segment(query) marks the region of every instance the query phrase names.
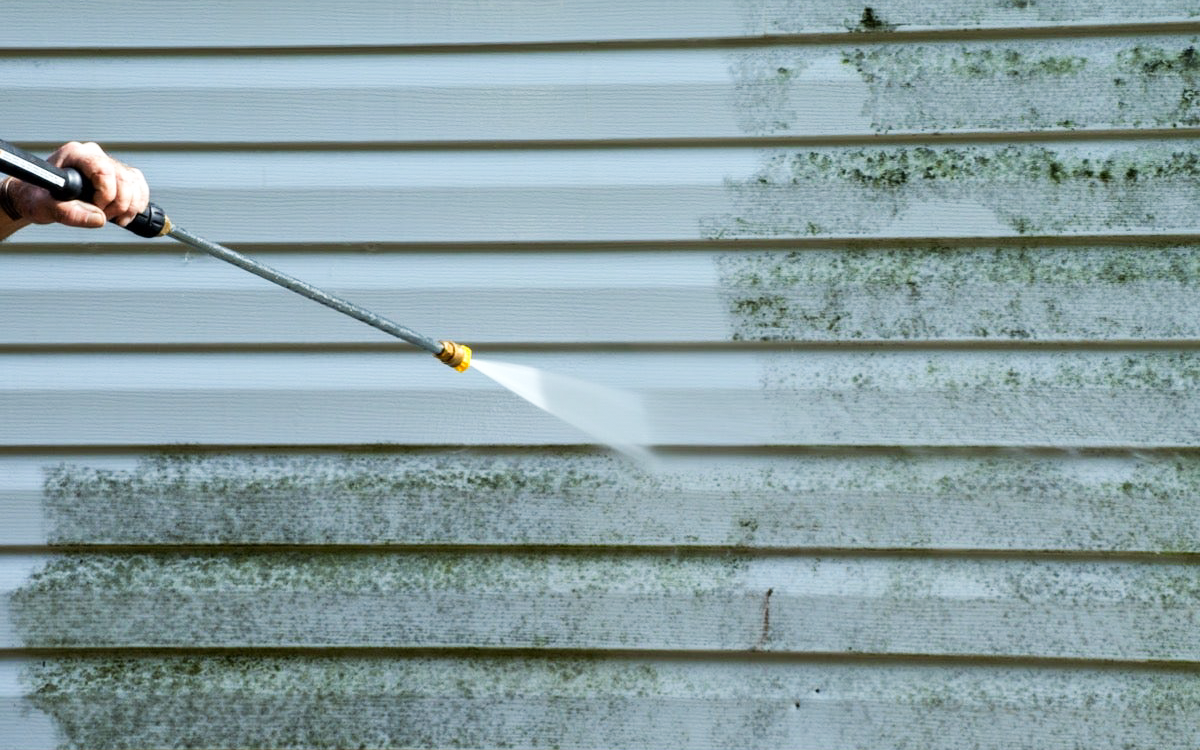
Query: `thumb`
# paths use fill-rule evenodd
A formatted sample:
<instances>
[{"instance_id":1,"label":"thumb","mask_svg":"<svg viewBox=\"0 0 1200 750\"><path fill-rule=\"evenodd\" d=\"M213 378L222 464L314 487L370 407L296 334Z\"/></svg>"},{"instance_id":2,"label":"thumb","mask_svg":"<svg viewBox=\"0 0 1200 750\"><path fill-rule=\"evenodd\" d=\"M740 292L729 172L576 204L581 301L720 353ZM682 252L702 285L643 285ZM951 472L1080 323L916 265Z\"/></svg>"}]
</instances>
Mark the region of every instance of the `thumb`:
<instances>
[{"instance_id":1,"label":"thumb","mask_svg":"<svg viewBox=\"0 0 1200 750\"><path fill-rule=\"evenodd\" d=\"M57 204L55 208L55 221L70 226L90 228L100 228L106 223L106 217L103 211L94 205L81 201L76 200Z\"/></svg>"}]
</instances>

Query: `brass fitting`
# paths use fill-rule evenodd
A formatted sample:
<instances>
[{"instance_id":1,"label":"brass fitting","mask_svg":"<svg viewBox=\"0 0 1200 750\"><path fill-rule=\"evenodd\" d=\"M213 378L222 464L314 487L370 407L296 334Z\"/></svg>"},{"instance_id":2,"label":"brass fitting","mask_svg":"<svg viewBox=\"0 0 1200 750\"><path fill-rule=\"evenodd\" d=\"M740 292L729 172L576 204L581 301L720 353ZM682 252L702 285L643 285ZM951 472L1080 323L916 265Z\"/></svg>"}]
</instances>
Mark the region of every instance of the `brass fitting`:
<instances>
[{"instance_id":1,"label":"brass fitting","mask_svg":"<svg viewBox=\"0 0 1200 750\"><path fill-rule=\"evenodd\" d=\"M468 346L447 340L441 340L440 342L443 346L442 351L436 355L439 360L459 372L465 372L470 366L472 352Z\"/></svg>"}]
</instances>

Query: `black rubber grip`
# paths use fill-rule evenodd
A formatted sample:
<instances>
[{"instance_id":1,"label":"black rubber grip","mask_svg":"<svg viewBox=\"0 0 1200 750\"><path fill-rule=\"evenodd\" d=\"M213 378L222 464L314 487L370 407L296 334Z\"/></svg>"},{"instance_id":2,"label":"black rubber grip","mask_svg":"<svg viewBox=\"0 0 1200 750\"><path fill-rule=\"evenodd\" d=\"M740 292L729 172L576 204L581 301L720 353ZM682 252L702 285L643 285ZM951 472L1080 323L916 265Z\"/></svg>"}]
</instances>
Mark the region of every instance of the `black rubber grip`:
<instances>
[{"instance_id":1,"label":"black rubber grip","mask_svg":"<svg viewBox=\"0 0 1200 750\"><path fill-rule=\"evenodd\" d=\"M80 172L72 168L59 168L5 141L0 140L0 171L24 181L46 189L57 201L78 200L90 202L94 194L94 186L83 178ZM149 238L162 235L167 219L165 212L155 204L151 203L124 228L140 236Z\"/></svg>"},{"instance_id":2,"label":"black rubber grip","mask_svg":"<svg viewBox=\"0 0 1200 750\"><path fill-rule=\"evenodd\" d=\"M153 203L149 203L146 208L123 228L140 236L148 238L156 237L161 235L166 222L166 216L162 209ZM90 203L94 195L94 187L90 182L86 181L78 171L72 168L64 168L67 179L73 190L76 183L80 186L77 193L73 197L63 198L53 194L56 199L63 200L79 199Z\"/></svg>"}]
</instances>

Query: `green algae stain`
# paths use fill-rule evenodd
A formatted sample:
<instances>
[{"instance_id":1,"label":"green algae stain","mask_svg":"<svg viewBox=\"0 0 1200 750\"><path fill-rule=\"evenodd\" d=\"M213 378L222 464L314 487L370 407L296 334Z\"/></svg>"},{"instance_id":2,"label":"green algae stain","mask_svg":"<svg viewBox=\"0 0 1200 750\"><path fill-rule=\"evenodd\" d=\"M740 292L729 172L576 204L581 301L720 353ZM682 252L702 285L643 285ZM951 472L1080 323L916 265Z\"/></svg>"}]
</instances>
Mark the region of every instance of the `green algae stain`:
<instances>
[{"instance_id":1,"label":"green algae stain","mask_svg":"<svg viewBox=\"0 0 1200 750\"><path fill-rule=\"evenodd\" d=\"M53 558L9 597L14 625L24 644L31 647L432 647L575 648L626 645L662 636L644 632L638 624L610 611L619 602L735 592L749 562L740 557L657 554L434 552L311 551L299 552L226 551L207 553L181 552L66 555Z\"/></svg>"},{"instance_id":2,"label":"green algae stain","mask_svg":"<svg viewBox=\"0 0 1200 750\"><path fill-rule=\"evenodd\" d=\"M764 152L759 170L746 178L725 180L735 212L701 219L701 235L715 239L804 237L815 224L829 234L856 235L883 233L901 217L928 204L976 205L993 213L996 221L1019 234L1126 233L1192 229L1200 200L1200 153L1180 145L1159 144L1103 152L1018 145L999 147L885 147ZM971 235L973 226L944 226L949 216L930 228L944 235Z\"/></svg>"},{"instance_id":3,"label":"green algae stain","mask_svg":"<svg viewBox=\"0 0 1200 750\"><path fill-rule=\"evenodd\" d=\"M911 45L855 48L843 52L842 62L856 70L870 92L864 111L876 132L907 131L1068 129L1126 127L1184 127L1200 123L1197 52L1193 42L1172 50L1148 45L1110 47L1096 43L1032 43L1020 45Z\"/></svg>"},{"instance_id":4,"label":"green algae stain","mask_svg":"<svg viewBox=\"0 0 1200 750\"><path fill-rule=\"evenodd\" d=\"M1017 82L1025 84L1047 78L1077 76L1088 68L1088 60L1084 57L1047 54L1030 55L1017 49L987 48L981 49L961 48L950 54L939 48L910 46L868 50L858 49L843 54L843 62L857 68L868 83L888 83L888 85L912 89L910 80L895 81L891 75L897 68L910 69L920 67L923 75L952 77L969 81L998 80Z\"/></svg>"},{"instance_id":5,"label":"green algae stain","mask_svg":"<svg viewBox=\"0 0 1200 750\"><path fill-rule=\"evenodd\" d=\"M618 462L606 456L567 450L519 451L497 454L462 452L455 454L406 448L385 453L350 453L339 455L238 455L167 453L144 457L135 468L117 470L63 463L46 467L43 491L49 538L54 544L265 543L471 543L539 541L560 537L563 530L553 524L555 510L585 515L588 509L616 500L631 489Z\"/></svg>"},{"instance_id":6,"label":"green algae stain","mask_svg":"<svg viewBox=\"0 0 1200 750\"><path fill-rule=\"evenodd\" d=\"M1105 104L1093 102L1100 93L1090 83L1093 76L1087 58L1021 48L922 46L909 45L902 47L861 48L844 51L841 62L857 71L871 93L863 108L876 132L947 130L1024 130L1028 128L1062 127L1062 122L1069 122L1069 127L1086 127L1105 115Z\"/></svg>"},{"instance_id":7,"label":"green algae stain","mask_svg":"<svg viewBox=\"0 0 1200 750\"><path fill-rule=\"evenodd\" d=\"M732 341L929 340L1060 340L1194 339L1200 336L1200 324L1185 302L1200 292L1200 254L1195 247L1032 247L977 249L936 247L888 248L727 253L716 258L721 291L729 309Z\"/></svg>"},{"instance_id":8,"label":"green algae stain","mask_svg":"<svg viewBox=\"0 0 1200 750\"><path fill-rule=\"evenodd\" d=\"M655 666L635 663L613 667L589 658L544 659L479 655L471 657L253 656L198 656L62 657L34 660L23 677L31 704L54 719L65 737L64 748L347 748L520 746L537 748L588 747L588 723L579 721L582 715L617 722L625 702L662 691Z\"/></svg>"},{"instance_id":9,"label":"green algae stain","mask_svg":"<svg viewBox=\"0 0 1200 750\"><path fill-rule=\"evenodd\" d=\"M1200 56L1197 52L1195 45L1190 45L1178 52L1160 48L1139 46L1121 52L1118 56L1118 62L1121 68L1129 72L1136 72L1148 76L1166 74L1172 74L1193 76L1200 72Z\"/></svg>"},{"instance_id":10,"label":"green algae stain","mask_svg":"<svg viewBox=\"0 0 1200 750\"><path fill-rule=\"evenodd\" d=\"M565 587L571 591L590 592L616 588L626 592L725 587L745 570L746 559L726 554L717 559L669 554L628 555L591 552L566 553L492 552L383 552L314 550L278 552L251 551L71 554L54 557L14 594L14 601L21 602L68 592L103 591L114 595L172 590L199 592L271 591L275 592L371 594L428 591L549 591Z\"/></svg>"}]
</instances>

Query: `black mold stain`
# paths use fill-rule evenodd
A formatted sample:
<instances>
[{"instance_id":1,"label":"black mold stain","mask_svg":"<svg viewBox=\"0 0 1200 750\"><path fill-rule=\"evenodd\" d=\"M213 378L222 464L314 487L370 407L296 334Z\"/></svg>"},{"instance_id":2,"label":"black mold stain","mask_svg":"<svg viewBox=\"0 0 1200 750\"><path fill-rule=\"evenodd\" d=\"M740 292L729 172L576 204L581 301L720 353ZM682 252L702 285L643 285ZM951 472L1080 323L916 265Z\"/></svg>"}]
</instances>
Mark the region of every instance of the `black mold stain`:
<instances>
[{"instance_id":1,"label":"black mold stain","mask_svg":"<svg viewBox=\"0 0 1200 750\"><path fill-rule=\"evenodd\" d=\"M878 15L873 7L868 6L863 9L857 25L851 29L860 32L889 32L896 30L896 25L885 22Z\"/></svg>"}]
</instances>

